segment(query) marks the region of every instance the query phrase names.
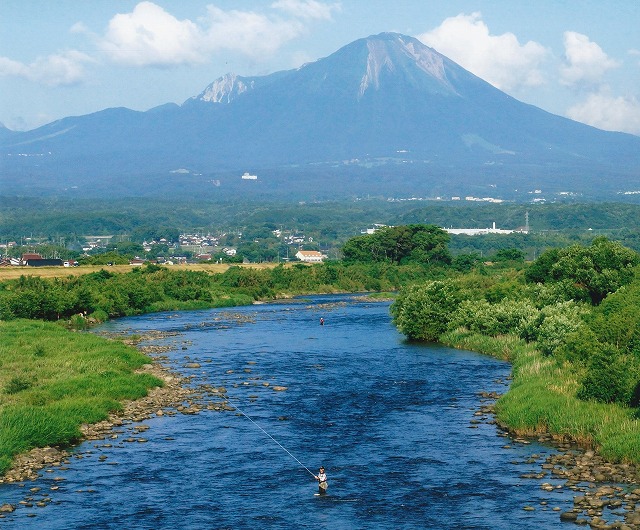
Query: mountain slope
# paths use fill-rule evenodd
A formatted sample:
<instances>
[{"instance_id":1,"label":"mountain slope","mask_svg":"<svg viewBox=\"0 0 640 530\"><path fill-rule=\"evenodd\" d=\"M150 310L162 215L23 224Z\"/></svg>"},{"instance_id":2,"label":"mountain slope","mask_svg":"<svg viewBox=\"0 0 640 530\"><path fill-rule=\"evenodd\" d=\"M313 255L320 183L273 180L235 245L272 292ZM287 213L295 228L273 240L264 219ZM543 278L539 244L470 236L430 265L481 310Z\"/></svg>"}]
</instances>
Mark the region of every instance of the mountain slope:
<instances>
[{"instance_id":1,"label":"mountain slope","mask_svg":"<svg viewBox=\"0 0 640 530\"><path fill-rule=\"evenodd\" d=\"M165 182L162 189L169 190L176 181L170 172L183 168L223 183L247 168L257 168L274 176L269 187L270 195L292 190L292 182L301 195L318 191L310 188L322 167L332 180L335 193L422 193L443 190L462 193L500 184L502 188L562 186L592 195L605 187L611 192L640 182L640 138L631 135L607 132L568 120L515 100L413 38L393 33L385 33L353 42L329 56L299 68L260 77L224 76L181 105L165 105L144 113L112 108L90 115L63 119L30 132L0 136L0 153L8 169L22 181L53 188L72 183L97 186L107 177L131 191L134 180L143 189L149 174Z\"/></svg>"}]
</instances>

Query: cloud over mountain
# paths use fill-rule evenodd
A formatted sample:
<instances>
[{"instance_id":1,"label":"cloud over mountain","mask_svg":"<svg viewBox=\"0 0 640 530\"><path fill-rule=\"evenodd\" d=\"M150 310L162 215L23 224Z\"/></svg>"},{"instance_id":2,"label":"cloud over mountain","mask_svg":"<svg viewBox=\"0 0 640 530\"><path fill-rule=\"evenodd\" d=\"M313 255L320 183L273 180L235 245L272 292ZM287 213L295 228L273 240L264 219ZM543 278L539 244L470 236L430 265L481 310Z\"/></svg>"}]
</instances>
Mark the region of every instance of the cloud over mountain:
<instances>
[{"instance_id":1,"label":"cloud over mountain","mask_svg":"<svg viewBox=\"0 0 640 530\"><path fill-rule=\"evenodd\" d=\"M483 22L481 13L476 12L470 15L461 14L445 19L440 26L418 36L419 40L439 51L473 73L502 90L510 90L522 85L536 86L545 82L541 67L549 52L544 46L533 41L521 44L513 33L508 32L500 35L491 35L488 26Z\"/></svg>"},{"instance_id":2,"label":"cloud over mountain","mask_svg":"<svg viewBox=\"0 0 640 530\"><path fill-rule=\"evenodd\" d=\"M260 12L239 9L225 10L214 5L208 5L204 16L195 20L184 19L180 20L166 10L150 1L144 1L137 4L131 13L116 14L110 21L105 34L98 38L100 47L112 61L129 66L150 66L165 67L198 64L208 61L211 56L224 50L235 52L256 59L275 53L282 45L299 36L305 31L307 22L311 20L331 20L332 13L340 8L338 4L328 4L314 0L279 0L270 5L271 12Z\"/></svg>"},{"instance_id":3,"label":"cloud over mountain","mask_svg":"<svg viewBox=\"0 0 640 530\"><path fill-rule=\"evenodd\" d=\"M566 114L573 119L608 131L622 131L634 134L640 133L640 102L635 98L616 97L612 96L605 91L589 94L584 101L582 101L569 108Z\"/></svg>"},{"instance_id":4,"label":"cloud over mountain","mask_svg":"<svg viewBox=\"0 0 640 530\"><path fill-rule=\"evenodd\" d=\"M610 58L597 43L590 40L588 36L572 31L565 31L563 38L565 53L564 63L560 70L562 83L568 86L596 86L601 83L606 73L610 70L619 67L619 62Z\"/></svg>"}]
</instances>

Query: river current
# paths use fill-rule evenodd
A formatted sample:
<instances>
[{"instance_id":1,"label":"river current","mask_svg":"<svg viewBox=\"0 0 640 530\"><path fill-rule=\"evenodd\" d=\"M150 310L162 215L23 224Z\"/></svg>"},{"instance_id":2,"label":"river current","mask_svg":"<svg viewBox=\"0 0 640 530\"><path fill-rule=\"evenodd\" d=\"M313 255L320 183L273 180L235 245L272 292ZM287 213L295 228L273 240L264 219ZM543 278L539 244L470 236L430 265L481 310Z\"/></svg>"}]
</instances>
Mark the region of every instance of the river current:
<instances>
[{"instance_id":1,"label":"river current","mask_svg":"<svg viewBox=\"0 0 640 530\"><path fill-rule=\"evenodd\" d=\"M558 507L564 511L572 506L572 493L563 489L543 491L539 485L555 480L522 478L521 474L537 472L552 447L513 441L488 421L477 422L481 391L505 392L510 365L470 352L439 346L407 343L391 324L388 303L371 301L364 296L321 296L240 308L153 314L117 320L101 326L101 331L139 333L155 330L177 334L153 342L171 345L167 366L193 378L193 382L225 387L236 412L205 410L196 415L161 416L145 421L144 443L126 443L134 434L135 423L122 428L116 440L86 442L75 448L67 469L43 470L37 480L20 485L0 485L0 502L17 504L31 494L33 507L23 505L0 521L0 529L296 529L300 528L361 529L548 529L560 527ZM322 464L326 469L330 488L325 496L314 495L318 489L313 475ZM45 508L37 506L38 499L45 494L52 498ZM199 368L185 368L188 363L199 363Z\"/></svg>"}]
</instances>

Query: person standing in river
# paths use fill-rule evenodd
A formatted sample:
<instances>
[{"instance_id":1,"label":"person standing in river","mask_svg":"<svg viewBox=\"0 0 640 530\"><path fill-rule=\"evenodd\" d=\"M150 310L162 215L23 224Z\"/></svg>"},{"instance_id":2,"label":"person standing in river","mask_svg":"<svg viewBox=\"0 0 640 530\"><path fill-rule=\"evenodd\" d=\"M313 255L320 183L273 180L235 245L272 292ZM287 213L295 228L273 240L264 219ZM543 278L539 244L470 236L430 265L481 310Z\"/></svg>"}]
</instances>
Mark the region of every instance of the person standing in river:
<instances>
[{"instance_id":1,"label":"person standing in river","mask_svg":"<svg viewBox=\"0 0 640 530\"><path fill-rule=\"evenodd\" d=\"M321 495L326 494L328 487L327 476L324 467L321 466L319 469L319 473L315 478L318 482L319 489L318 493Z\"/></svg>"}]
</instances>

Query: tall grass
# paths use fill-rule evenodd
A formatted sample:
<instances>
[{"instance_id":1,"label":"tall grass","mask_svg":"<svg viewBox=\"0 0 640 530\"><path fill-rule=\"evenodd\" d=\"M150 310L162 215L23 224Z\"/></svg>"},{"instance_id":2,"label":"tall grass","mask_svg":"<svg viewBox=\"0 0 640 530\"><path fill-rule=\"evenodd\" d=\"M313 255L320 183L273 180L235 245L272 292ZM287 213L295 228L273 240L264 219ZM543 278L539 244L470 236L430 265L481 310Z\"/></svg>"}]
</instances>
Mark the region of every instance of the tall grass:
<instances>
[{"instance_id":1,"label":"tall grass","mask_svg":"<svg viewBox=\"0 0 640 530\"><path fill-rule=\"evenodd\" d=\"M561 364L552 358L543 355L533 346L514 336L488 337L461 329L446 333L441 338L442 343L453 347L468 349L510 361L512 365L512 383L509 390L496 402L496 417L501 424L518 435L531 435L547 433L592 446L603 456L612 461L623 461L640 462L640 420L635 418L632 409L613 404L606 404L579 400L575 396L582 375L575 366L568 363Z\"/></svg>"},{"instance_id":2,"label":"tall grass","mask_svg":"<svg viewBox=\"0 0 640 530\"><path fill-rule=\"evenodd\" d=\"M14 456L35 447L70 444L80 439L80 425L104 420L110 412L121 409L121 401L143 397L149 389L162 384L160 380L147 374L136 374L136 369L149 362L148 358L129 346L87 334L70 332L55 324L29 320L0 322L0 448L0 473L4 473L9 467Z\"/></svg>"}]
</instances>

